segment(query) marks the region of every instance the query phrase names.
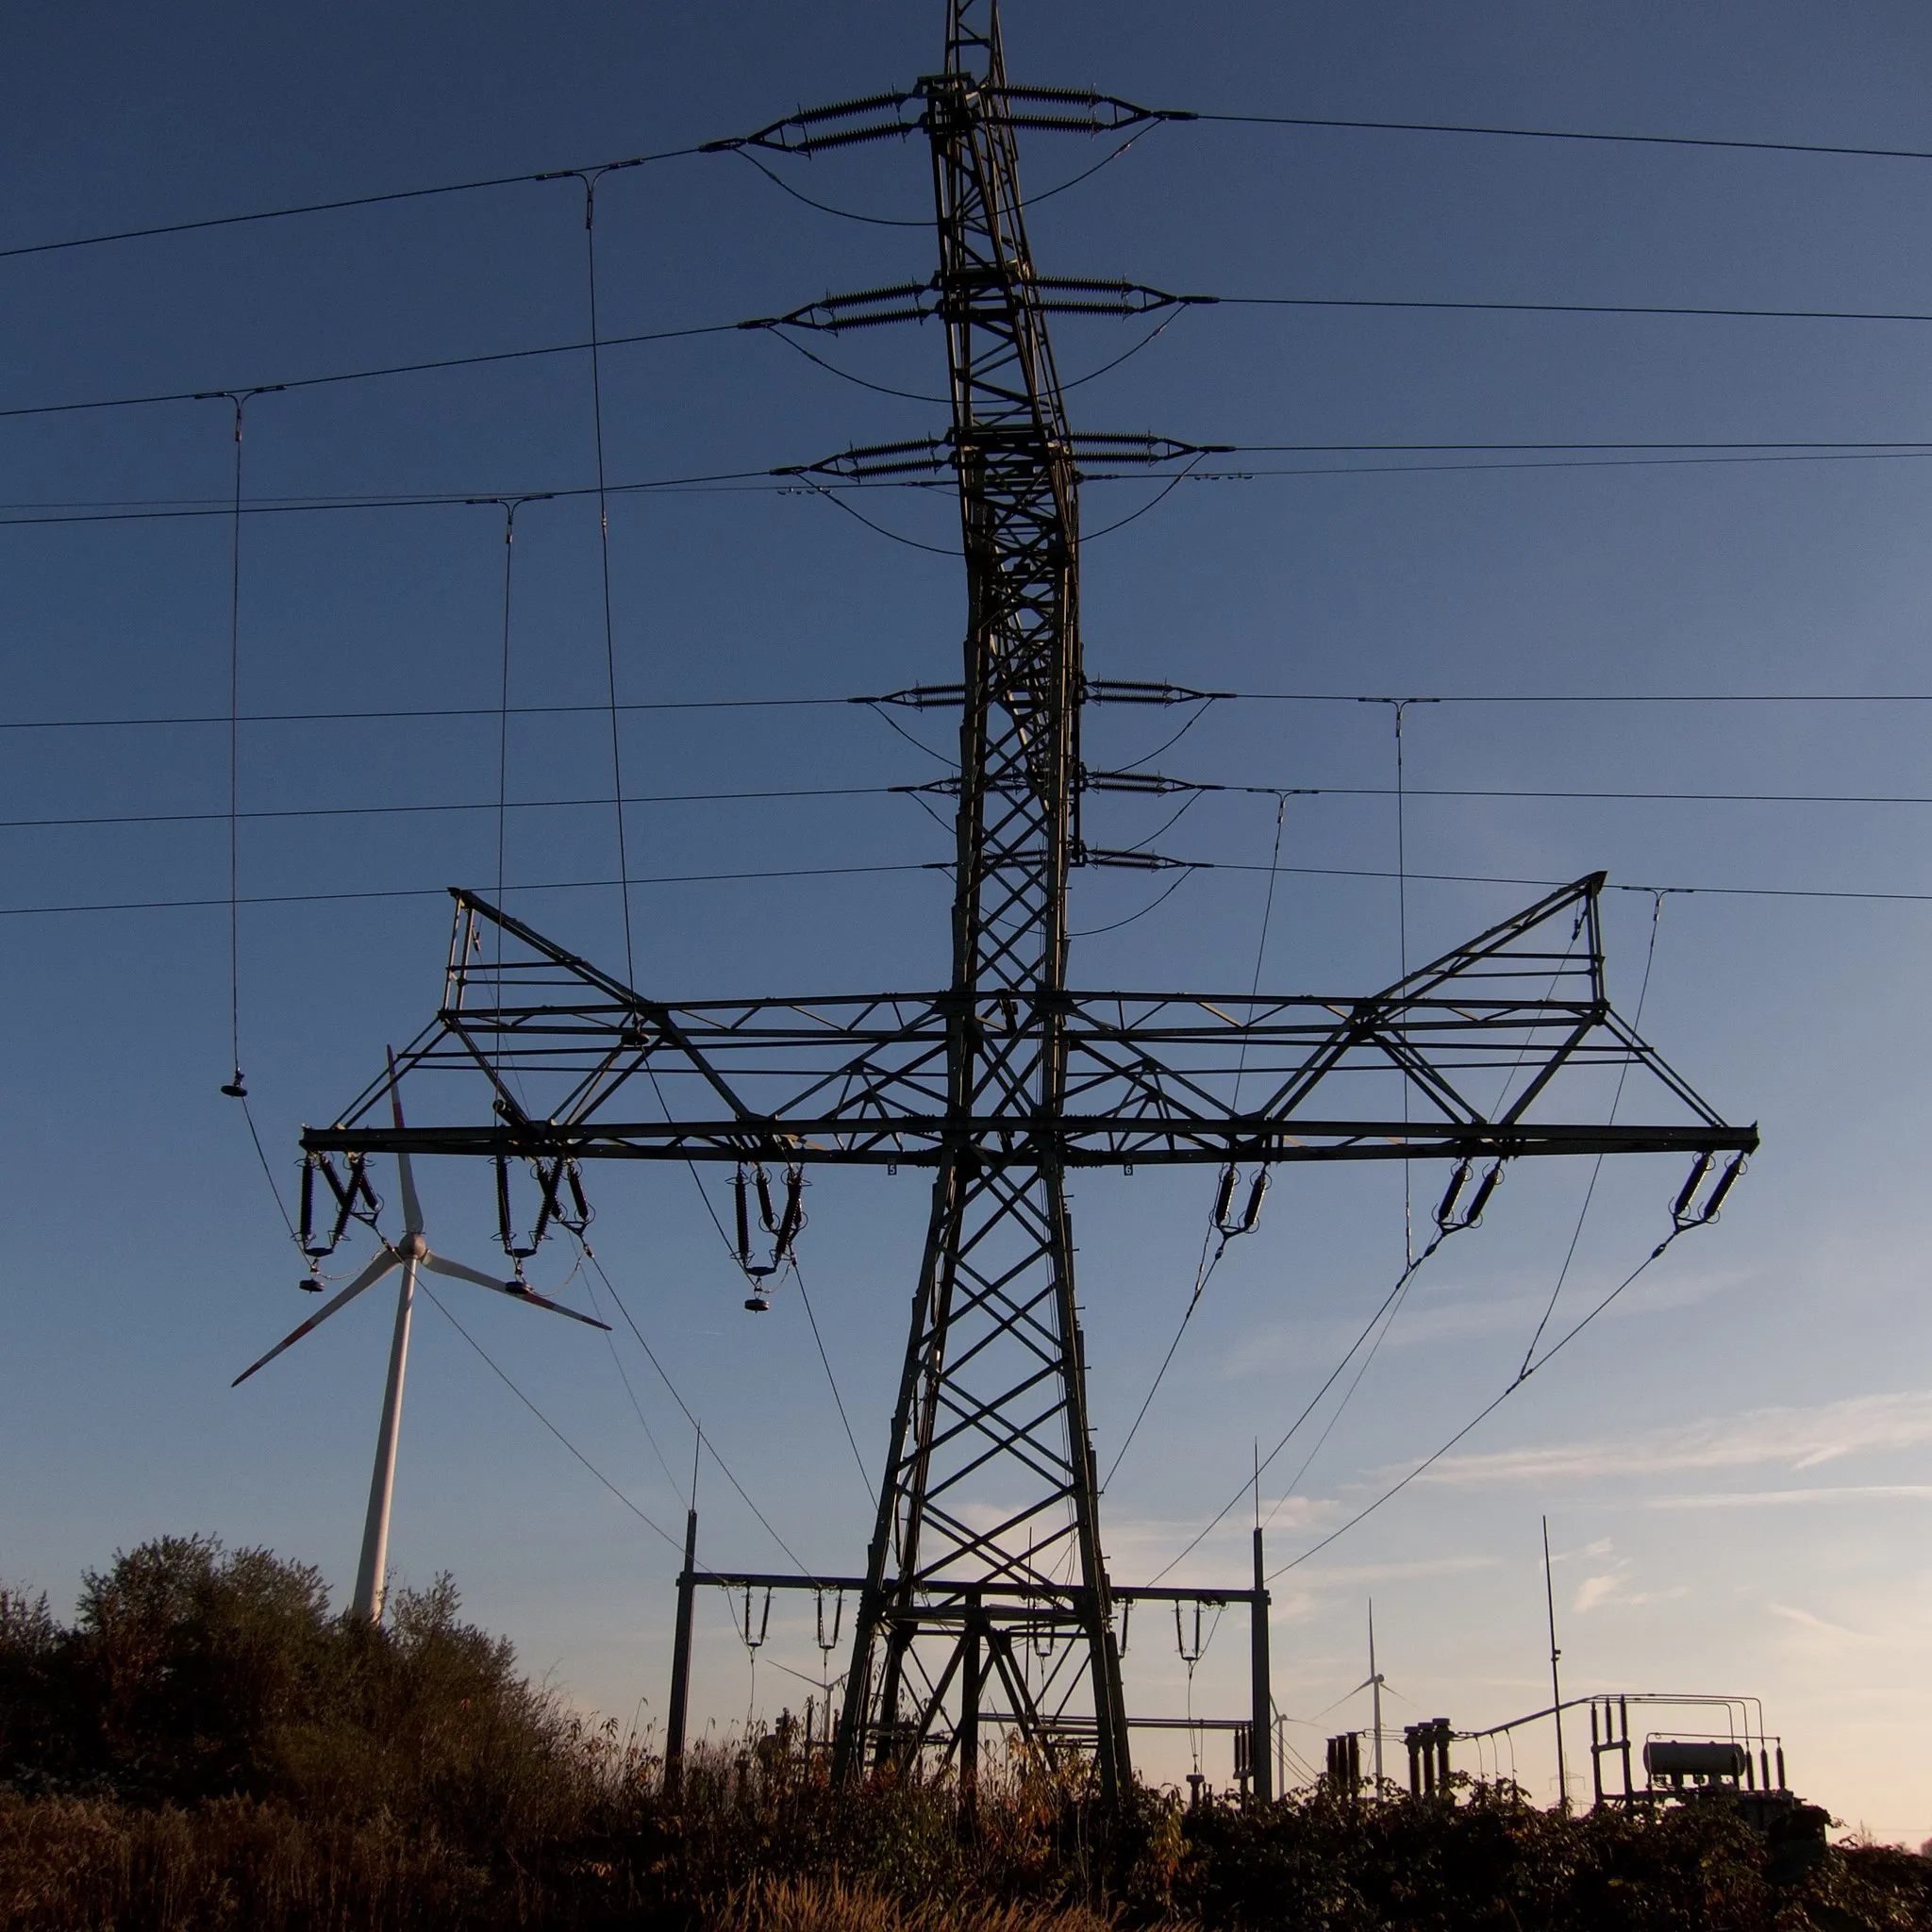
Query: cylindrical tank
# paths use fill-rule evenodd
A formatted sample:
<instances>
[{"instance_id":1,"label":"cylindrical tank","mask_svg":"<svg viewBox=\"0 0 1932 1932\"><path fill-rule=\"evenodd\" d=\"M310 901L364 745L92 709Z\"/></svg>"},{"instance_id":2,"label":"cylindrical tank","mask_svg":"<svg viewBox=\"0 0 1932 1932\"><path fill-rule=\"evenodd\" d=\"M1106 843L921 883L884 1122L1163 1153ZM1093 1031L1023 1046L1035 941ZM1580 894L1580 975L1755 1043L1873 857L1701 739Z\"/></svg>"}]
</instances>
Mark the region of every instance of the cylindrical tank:
<instances>
[{"instance_id":1,"label":"cylindrical tank","mask_svg":"<svg viewBox=\"0 0 1932 1932\"><path fill-rule=\"evenodd\" d=\"M1747 1759L1746 1746L1732 1742L1654 1740L1645 1743L1643 1754L1644 1768L1654 1777L1720 1777L1740 1778L1744 1774Z\"/></svg>"}]
</instances>

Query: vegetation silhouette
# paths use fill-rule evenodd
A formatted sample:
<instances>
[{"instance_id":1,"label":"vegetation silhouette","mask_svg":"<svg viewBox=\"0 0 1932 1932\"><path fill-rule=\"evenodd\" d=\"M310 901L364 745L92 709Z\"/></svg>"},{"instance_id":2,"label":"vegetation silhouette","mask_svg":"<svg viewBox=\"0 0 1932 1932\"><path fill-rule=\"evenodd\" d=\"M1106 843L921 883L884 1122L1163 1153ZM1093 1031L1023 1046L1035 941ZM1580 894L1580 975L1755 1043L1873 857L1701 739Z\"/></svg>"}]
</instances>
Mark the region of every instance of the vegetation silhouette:
<instances>
[{"instance_id":1,"label":"vegetation silhouette","mask_svg":"<svg viewBox=\"0 0 1932 1932\"><path fill-rule=\"evenodd\" d=\"M1773 1847L1722 1802L1569 1818L1532 1807L1513 1786L1456 1783L1449 1799L1363 1804L1318 1790L1249 1810L1221 1800L1186 1812L1173 1795L1138 1788L1110 1814L1092 1803L1082 1765L1052 1769L1016 1751L985 1775L969 1817L950 1778L875 1778L838 1790L791 1719L750 1740L697 1752L673 1797L647 1741L575 1714L555 1690L525 1679L509 1644L463 1622L452 1581L393 1593L382 1629L334 1615L318 1572L258 1550L192 1536L147 1542L86 1578L73 1624L60 1624L42 1597L0 1589L0 1927L14 1932L412 1932L417 1928L602 1932L700 1927L746 1932L1074 1932L1159 1925L1311 1932L1480 1927L1618 1932L1838 1932L1932 1926L1932 1860L1885 1847Z\"/></svg>"}]
</instances>

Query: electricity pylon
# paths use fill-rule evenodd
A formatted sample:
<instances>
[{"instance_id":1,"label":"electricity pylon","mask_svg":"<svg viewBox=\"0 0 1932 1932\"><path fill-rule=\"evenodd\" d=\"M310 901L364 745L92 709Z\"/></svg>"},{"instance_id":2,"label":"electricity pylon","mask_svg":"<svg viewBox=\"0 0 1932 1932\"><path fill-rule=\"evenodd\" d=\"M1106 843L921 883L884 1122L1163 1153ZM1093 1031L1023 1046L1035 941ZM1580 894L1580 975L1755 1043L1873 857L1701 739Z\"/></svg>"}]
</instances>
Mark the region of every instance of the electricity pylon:
<instances>
[{"instance_id":1,"label":"electricity pylon","mask_svg":"<svg viewBox=\"0 0 1932 1932\"><path fill-rule=\"evenodd\" d=\"M1337 999L1080 991L1067 988L1069 871L1113 858L1081 842L1079 721L1086 701L1166 701L1184 692L1088 679L1078 624L1078 459L1158 459L1183 447L1146 438L1074 436L1065 416L1045 321L1051 309L1133 313L1178 299L1126 284L1042 280L1034 271L1022 214L1014 130L1128 126L1146 112L1103 96L1007 83L993 0L949 0L945 71L905 92L797 115L743 143L792 154L923 132L932 148L941 265L931 283L828 299L773 325L831 328L936 315L947 339L953 421L947 438L849 452L820 469L853 478L947 466L957 473L968 587L962 682L905 695L960 708L951 982L942 992L668 1004L651 1000L466 891L458 902L442 1010L397 1059L398 1079L459 1074L479 1105L439 1126L385 1127L386 1074L304 1148L341 1200L354 1201L360 1164L381 1150L495 1159L508 1246L511 1167L536 1177L533 1239L583 1211L577 1164L591 1158L708 1160L758 1169L824 1164L920 1165L934 1171L930 1211L834 1756L841 1775L942 1753L971 1785L983 1724L1011 1728L1048 1759L1087 1751L1104 1795L1130 1777L1128 1726L1103 1544L1065 1183L1071 1169L1151 1164L1447 1158L1458 1163L1438 1219L1449 1226L1476 1162L1479 1204L1513 1158L1654 1151L1693 1156L1679 1218L1713 1212L1757 1132L1729 1126L1612 1011L1605 989L1596 874L1560 890L1378 993ZM1617 1072L1641 1069L1672 1119L1613 1124ZM1555 1112L1557 1074L1594 1099L1571 1120Z\"/></svg>"}]
</instances>

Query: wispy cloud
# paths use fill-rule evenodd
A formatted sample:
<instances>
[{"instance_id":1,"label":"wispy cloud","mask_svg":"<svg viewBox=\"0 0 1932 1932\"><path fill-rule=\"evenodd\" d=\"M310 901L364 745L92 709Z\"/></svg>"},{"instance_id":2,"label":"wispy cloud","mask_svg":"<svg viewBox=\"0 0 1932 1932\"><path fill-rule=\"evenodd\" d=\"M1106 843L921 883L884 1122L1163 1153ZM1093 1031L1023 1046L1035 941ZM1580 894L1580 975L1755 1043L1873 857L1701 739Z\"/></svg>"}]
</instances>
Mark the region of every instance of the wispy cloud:
<instances>
[{"instance_id":1,"label":"wispy cloud","mask_svg":"<svg viewBox=\"0 0 1932 1932\"><path fill-rule=\"evenodd\" d=\"M1350 1588L1384 1581L1457 1574L1497 1567L1498 1559L1491 1557L1467 1556L1371 1564L1315 1568L1300 1573L1312 1585L1330 1589Z\"/></svg>"},{"instance_id":2,"label":"wispy cloud","mask_svg":"<svg viewBox=\"0 0 1932 1932\"><path fill-rule=\"evenodd\" d=\"M1887 1640L1878 1634L1856 1629L1820 1617L1800 1607L1770 1601L1765 1607L1773 1614L1796 1625L1809 1638L1823 1641L1827 1649L1838 1650L1852 1646L1862 1647L1883 1644Z\"/></svg>"},{"instance_id":3,"label":"wispy cloud","mask_svg":"<svg viewBox=\"0 0 1932 1932\"><path fill-rule=\"evenodd\" d=\"M1608 1607L1636 1607L1686 1594L1683 1585L1661 1591L1633 1589L1629 1558L1617 1558L1606 1569L1583 1577L1573 1597L1573 1612L1582 1615ZM1607 1546L1600 1550L1593 1546L1592 1555L1607 1554Z\"/></svg>"},{"instance_id":4,"label":"wispy cloud","mask_svg":"<svg viewBox=\"0 0 1932 1932\"><path fill-rule=\"evenodd\" d=\"M1418 1281L1387 1331L1383 1347L1395 1351L1504 1334L1527 1336L1548 1305L1549 1282L1519 1275L1502 1284L1446 1280ZM1311 1356L1324 1361L1352 1341L1370 1302L1360 1312L1272 1324L1227 1345L1215 1372L1227 1381L1306 1374ZM1755 1278L1749 1272L1734 1269L1677 1270L1636 1283L1605 1312L1605 1322L1624 1322L1695 1304L1732 1291ZM1551 1336L1592 1306L1624 1271L1621 1264L1574 1275L1563 1292Z\"/></svg>"},{"instance_id":5,"label":"wispy cloud","mask_svg":"<svg viewBox=\"0 0 1932 1932\"><path fill-rule=\"evenodd\" d=\"M1573 1607L1577 1613L1585 1613L1599 1607L1612 1596L1621 1579L1615 1573L1607 1573L1585 1578L1575 1593Z\"/></svg>"},{"instance_id":6,"label":"wispy cloud","mask_svg":"<svg viewBox=\"0 0 1932 1932\"><path fill-rule=\"evenodd\" d=\"M1461 1486L1502 1482L1586 1480L1609 1476L1647 1476L1687 1471L1775 1466L1799 1472L1857 1454L1903 1450L1932 1442L1932 1391L1910 1391L1850 1398L1811 1407L1763 1408L1617 1438L1446 1457L1420 1480Z\"/></svg>"},{"instance_id":7,"label":"wispy cloud","mask_svg":"<svg viewBox=\"0 0 1932 1932\"><path fill-rule=\"evenodd\" d=\"M1778 1507L1866 1500L1932 1501L1932 1485L1900 1484L1874 1484L1767 1491L1731 1491L1682 1494L1651 1499L1646 1507L1662 1509L1728 1508L1741 1507Z\"/></svg>"}]
</instances>

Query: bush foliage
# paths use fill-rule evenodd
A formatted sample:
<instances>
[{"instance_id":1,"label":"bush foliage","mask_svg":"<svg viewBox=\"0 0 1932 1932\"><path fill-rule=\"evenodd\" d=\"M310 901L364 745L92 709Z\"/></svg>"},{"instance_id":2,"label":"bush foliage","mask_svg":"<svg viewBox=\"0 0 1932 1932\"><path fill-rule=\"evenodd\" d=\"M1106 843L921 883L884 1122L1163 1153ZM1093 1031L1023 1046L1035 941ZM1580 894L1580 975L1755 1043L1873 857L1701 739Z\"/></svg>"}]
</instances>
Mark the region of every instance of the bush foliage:
<instances>
[{"instance_id":1,"label":"bush foliage","mask_svg":"<svg viewBox=\"0 0 1932 1932\"><path fill-rule=\"evenodd\" d=\"M699 1754L673 1797L647 1752L581 1720L518 1673L510 1646L462 1622L452 1584L394 1595L381 1631L333 1616L318 1574L259 1551L188 1537L145 1543L87 1579L73 1625L60 1624L43 1600L0 1590L0 1927L32 1932L301 1932L523 1927L575 1932L701 1926L741 1932L1094 1932L1108 1926L1198 1925L1283 1932L1483 1927L1665 1932L1932 1927L1932 1861L1878 1847L1835 1849L1793 1861L1720 1803L1569 1819L1533 1807L1509 1787L1465 1789L1456 1802L1344 1804L1313 1792L1251 1811L1216 1804L1191 1813L1144 1790L1107 1816L1075 1786L1017 1757L986 1780L970 1825L949 1783L876 1781L837 1792L788 1725L743 1751Z\"/></svg>"}]
</instances>

